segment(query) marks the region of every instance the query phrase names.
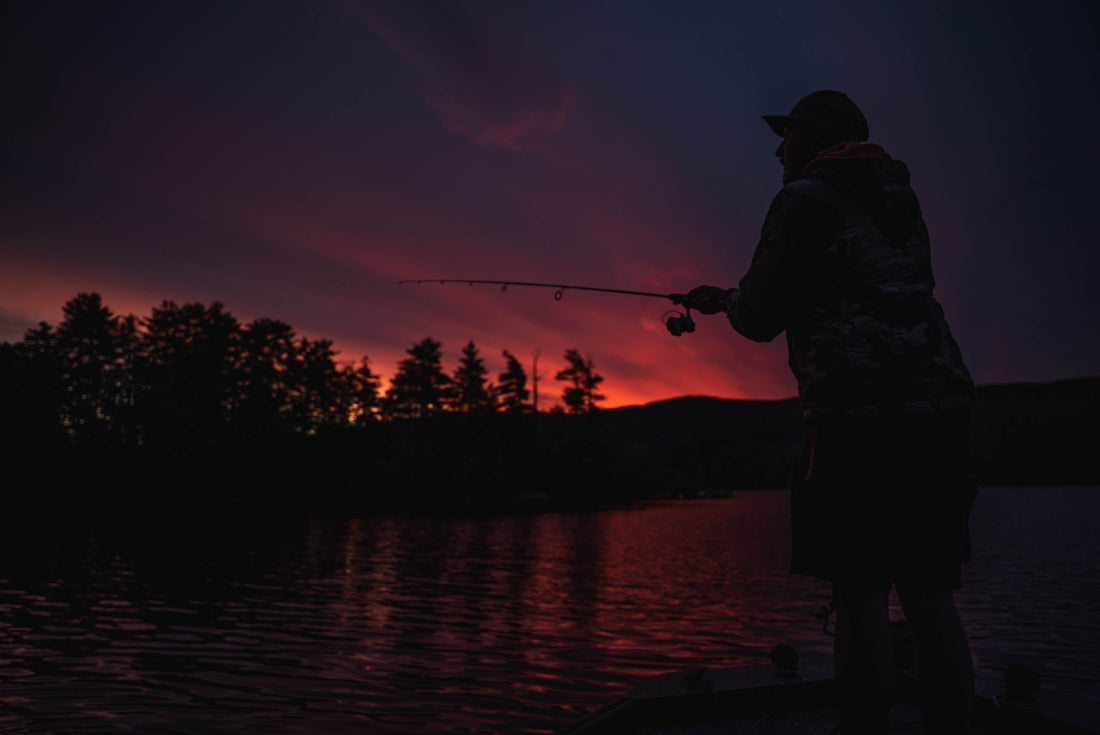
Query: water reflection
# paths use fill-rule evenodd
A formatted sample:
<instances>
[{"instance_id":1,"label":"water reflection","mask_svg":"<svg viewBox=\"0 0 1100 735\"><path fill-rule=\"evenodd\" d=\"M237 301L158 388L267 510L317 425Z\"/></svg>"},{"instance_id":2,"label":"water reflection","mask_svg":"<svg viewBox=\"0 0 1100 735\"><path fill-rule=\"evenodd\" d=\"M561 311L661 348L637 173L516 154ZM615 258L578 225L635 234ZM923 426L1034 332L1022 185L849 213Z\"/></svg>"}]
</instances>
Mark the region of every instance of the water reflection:
<instances>
[{"instance_id":1,"label":"water reflection","mask_svg":"<svg viewBox=\"0 0 1100 735\"><path fill-rule=\"evenodd\" d=\"M604 512L459 519L388 517L345 519L240 512L141 519L83 519L45 528L27 523L0 541L0 732L106 732L163 730L176 733L305 732L343 733L548 732L656 673L674 668L764 660L773 644L788 641L804 651L827 652L830 642L813 616L829 592L821 582L788 575L787 494L760 492L725 500L675 503ZM1041 608L1004 584L1004 568L1067 623L1053 635L1080 647L1082 637L1096 638L1097 623L1085 621L1079 592L1060 587L1048 564L997 543L998 535L976 528L975 582L961 599L980 665L1003 662L1004 641ZM1049 495L980 508L995 526L1011 525L1021 502L1038 503L1055 515ZM1056 553L1077 553L1081 571L1066 572L1082 585L1098 570L1094 542L1085 540ZM1071 539L1066 518L1079 520L1083 495L1069 499L1049 535ZM1043 545L1033 522L1019 532L1033 551ZM1095 676L1077 660L1069 679ZM1035 637L1024 636L1016 651L1034 650Z\"/></svg>"}]
</instances>

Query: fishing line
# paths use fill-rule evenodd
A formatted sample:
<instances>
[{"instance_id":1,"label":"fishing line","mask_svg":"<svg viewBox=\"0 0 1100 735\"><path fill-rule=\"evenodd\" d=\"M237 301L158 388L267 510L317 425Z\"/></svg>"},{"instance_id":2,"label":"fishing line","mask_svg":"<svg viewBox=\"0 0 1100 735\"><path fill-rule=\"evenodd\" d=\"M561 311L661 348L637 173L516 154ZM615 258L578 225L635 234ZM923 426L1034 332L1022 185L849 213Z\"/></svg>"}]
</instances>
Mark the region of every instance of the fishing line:
<instances>
[{"instance_id":1,"label":"fishing line","mask_svg":"<svg viewBox=\"0 0 1100 735\"><path fill-rule=\"evenodd\" d=\"M472 279L411 279L398 281L399 285L413 283L420 285L425 283L436 284L464 283L469 285L480 284L499 285L503 294L512 286L547 288L555 289L554 300L559 302L567 289L640 296L654 298L669 299L675 304L680 304L685 294L667 294L630 290L546 283ZM662 316L667 329L676 337L694 331L695 325L688 308L683 312L674 312L669 317Z\"/></svg>"}]
</instances>

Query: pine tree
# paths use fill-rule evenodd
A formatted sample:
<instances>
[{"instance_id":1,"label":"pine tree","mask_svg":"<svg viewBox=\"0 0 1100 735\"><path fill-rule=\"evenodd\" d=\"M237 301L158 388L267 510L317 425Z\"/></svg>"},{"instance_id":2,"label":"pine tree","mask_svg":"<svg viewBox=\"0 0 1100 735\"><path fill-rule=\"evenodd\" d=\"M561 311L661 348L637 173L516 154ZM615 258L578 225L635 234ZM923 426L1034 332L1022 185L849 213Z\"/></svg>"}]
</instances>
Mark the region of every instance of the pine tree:
<instances>
[{"instance_id":1,"label":"pine tree","mask_svg":"<svg viewBox=\"0 0 1100 735\"><path fill-rule=\"evenodd\" d=\"M576 414L589 413L597 409L596 402L604 400L605 396L597 393L596 388L605 379L597 373L591 357L583 358L577 349L570 349L564 354L569 366L556 374L555 379L568 382L562 393L562 399L569 412Z\"/></svg>"},{"instance_id":2,"label":"pine tree","mask_svg":"<svg viewBox=\"0 0 1100 735\"><path fill-rule=\"evenodd\" d=\"M238 394L239 406L238 417L245 427L260 431L289 429L294 426L296 405L299 400L301 385L299 378L299 351L294 330L290 325L280 320L259 317L247 324L241 335L241 353Z\"/></svg>"},{"instance_id":3,"label":"pine tree","mask_svg":"<svg viewBox=\"0 0 1100 735\"><path fill-rule=\"evenodd\" d=\"M502 354L506 362L506 370L499 375L497 391L500 401L500 409L509 412L522 412L526 410L529 393L526 386L527 376L520 361L507 350L503 350Z\"/></svg>"},{"instance_id":4,"label":"pine tree","mask_svg":"<svg viewBox=\"0 0 1100 735\"><path fill-rule=\"evenodd\" d=\"M179 305L166 300L143 320L140 359L136 361L133 379L140 392L140 411L145 419L146 440L170 443L218 432L231 421L240 401L242 334L240 323L225 310L219 301L208 308L198 303Z\"/></svg>"},{"instance_id":5,"label":"pine tree","mask_svg":"<svg viewBox=\"0 0 1100 735\"><path fill-rule=\"evenodd\" d=\"M326 339L316 340L301 338L298 344L298 372L299 386L296 407L297 420L296 427L311 434L319 429L346 425L348 419L343 392L344 384L331 341Z\"/></svg>"},{"instance_id":6,"label":"pine tree","mask_svg":"<svg viewBox=\"0 0 1100 735\"><path fill-rule=\"evenodd\" d=\"M396 417L417 418L428 416L439 412L451 394L451 378L443 373L441 343L430 338L426 338L407 350L408 357L399 363L397 372L386 395L386 402L391 415Z\"/></svg>"},{"instance_id":7,"label":"pine tree","mask_svg":"<svg viewBox=\"0 0 1100 735\"><path fill-rule=\"evenodd\" d=\"M491 404L491 394L486 381L488 372L474 342L470 340L462 350L459 366L456 370L453 377L455 404L460 411L467 412L487 411Z\"/></svg>"},{"instance_id":8,"label":"pine tree","mask_svg":"<svg viewBox=\"0 0 1100 735\"><path fill-rule=\"evenodd\" d=\"M132 401L132 391L125 388L127 382L123 379L133 367L125 361L134 351L131 347L137 338L135 321L116 316L103 303L99 293L80 293L63 306L64 318L53 335L52 346L61 362L62 369L61 380L66 392L59 408L60 423L67 434L78 441L92 438L103 439L116 433L119 410Z\"/></svg>"},{"instance_id":9,"label":"pine tree","mask_svg":"<svg viewBox=\"0 0 1100 735\"><path fill-rule=\"evenodd\" d=\"M364 355L359 366L345 371L349 406L349 414L356 423L364 423L372 421L378 418L377 412L380 407L379 394L382 379L371 370L369 358Z\"/></svg>"}]
</instances>

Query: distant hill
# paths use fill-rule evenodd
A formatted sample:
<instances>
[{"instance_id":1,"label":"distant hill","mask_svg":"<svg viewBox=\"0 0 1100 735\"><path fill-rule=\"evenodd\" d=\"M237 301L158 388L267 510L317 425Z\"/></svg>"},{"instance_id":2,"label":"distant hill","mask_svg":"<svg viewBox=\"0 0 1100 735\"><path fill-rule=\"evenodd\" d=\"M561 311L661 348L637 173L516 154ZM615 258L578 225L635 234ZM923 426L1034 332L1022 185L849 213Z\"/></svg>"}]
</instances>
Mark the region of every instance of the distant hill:
<instances>
[{"instance_id":1,"label":"distant hill","mask_svg":"<svg viewBox=\"0 0 1100 735\"><path fill-rule=\"evenodd\" d=\"M602 410L593 419L593 429L608 440L631 444L650 462L675 468L680 485L705 491L743 487L786 487L790 468L801 446L804 431L799 400L752 401L690 396L639 406ZM982 485L1100 484L1100 376L1044 383L994 384L979 387L973 430L975 468Z\"/></svg>"},{"instance_id":2,"label":"distant hill","mask_svg":"<svg viewBox=\"0 0 1100 735\"><path fill-rule=\"evenodd\" d=\"M674 494L717 493L732 489L756 487L783 487L788 484L790 470L800 450L803 438L802 409L797 399L774 401L735 400L696 396L688 396L639 406L604 410L592 417L593 425L606 440L633 445L637 454L660 478L661 483Z\"/></svg>"}]
</instances>

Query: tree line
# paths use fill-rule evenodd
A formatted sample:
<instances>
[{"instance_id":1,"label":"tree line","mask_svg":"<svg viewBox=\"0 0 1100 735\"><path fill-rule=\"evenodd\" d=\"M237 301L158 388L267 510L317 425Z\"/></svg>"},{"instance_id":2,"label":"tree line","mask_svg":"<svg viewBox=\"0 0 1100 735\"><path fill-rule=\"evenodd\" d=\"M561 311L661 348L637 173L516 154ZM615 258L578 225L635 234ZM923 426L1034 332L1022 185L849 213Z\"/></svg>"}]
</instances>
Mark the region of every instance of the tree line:
<instances>
[{"instance_id":1,"label":"tree line","mask_svg":"<svg viewBox=\"0 0 1100 735\"><path fill-rule=\"evenodd\" d=\"M55 433L77 443L126 445L174 441L180 434L289 431L307 434L381 421L425 418L445 414L529 413L536 410L525 367L510 351L504 349L505 370L493 381L478 348L471 339L463 348L455 371L444 370L442 344L429 336L410 347L385 391L367 356L355 362L338 362L332 340L300 338L286 322L262 317L243 325L218 302L211 304L164 302L144 318L114 315L97 293L81 293L63 305L63 318L56 327L44 322L27 331L22 342L0 344L0 380L7 422L32 433ZM577 414L592 412L605 397L597 391L603 381L590 358L571 348L564 356L567 365L554 375L564 385L556 411Z\"/></svg>"}]
</instances>

